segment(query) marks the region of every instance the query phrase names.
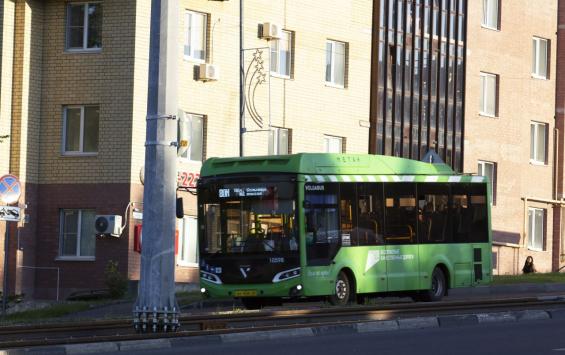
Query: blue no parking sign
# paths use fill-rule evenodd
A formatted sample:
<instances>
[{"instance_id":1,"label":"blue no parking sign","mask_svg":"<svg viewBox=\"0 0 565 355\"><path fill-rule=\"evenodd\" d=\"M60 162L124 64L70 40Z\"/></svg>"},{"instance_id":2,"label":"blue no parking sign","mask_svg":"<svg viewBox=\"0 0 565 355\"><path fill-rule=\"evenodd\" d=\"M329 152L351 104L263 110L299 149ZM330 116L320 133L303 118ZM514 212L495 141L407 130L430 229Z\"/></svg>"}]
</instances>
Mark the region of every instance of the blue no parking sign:
<instances>
[{"instance_id":1,"label":"blue no parking sign","mask_svg":"<svg viewBox=\"0 0 565 355\"><path fill-rule=\"evenodd\" d=\"M0 178L0 200L4 203L8 205L18 202L19 198L21 194L21 186L19 181L17 177L13 175L5 175Z\"/></svg>"}]
</instances>

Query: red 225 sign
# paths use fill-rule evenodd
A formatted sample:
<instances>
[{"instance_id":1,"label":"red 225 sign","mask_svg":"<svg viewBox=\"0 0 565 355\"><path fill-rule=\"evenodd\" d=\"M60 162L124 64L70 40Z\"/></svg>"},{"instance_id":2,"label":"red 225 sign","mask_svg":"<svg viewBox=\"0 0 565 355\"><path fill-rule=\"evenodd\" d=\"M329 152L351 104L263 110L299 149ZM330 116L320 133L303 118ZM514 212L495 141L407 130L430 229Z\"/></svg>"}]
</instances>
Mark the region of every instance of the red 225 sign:
<instances>
[{"instance_id":1,"label":"red 225 sign","mask_svg":"<svg viewBox=\"0 0 565 355\"><path fill-rule=\"evenodd\" d=\"M197 180L201 177L199 173L185 172L178 172L178 176L177 180L179 188L180 187L186 187L195 188Z\"/></svg>"}]
</instances>

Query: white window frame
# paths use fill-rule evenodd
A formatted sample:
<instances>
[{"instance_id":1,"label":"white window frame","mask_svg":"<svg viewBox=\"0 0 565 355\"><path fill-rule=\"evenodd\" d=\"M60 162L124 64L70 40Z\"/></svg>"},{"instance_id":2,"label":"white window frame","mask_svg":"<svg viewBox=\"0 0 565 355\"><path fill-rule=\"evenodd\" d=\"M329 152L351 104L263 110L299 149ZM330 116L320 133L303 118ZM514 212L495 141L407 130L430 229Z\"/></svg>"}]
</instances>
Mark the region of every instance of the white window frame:
<instances>
[{"instance_id":1,"label":"white window frame","mask_svg":"<svg viewBox=\"0 0 565 355\"><path fill-rule=\"evenodd\" d=\"M197 217L184 215L186 216L179 220L179 233L178 246L177 265L187 267L198 267L199 265L198 261L199 257L198 244L198 238L197 234L198 232L198 228ZM184 253L189 251L184 248L190 247L190 243L184 238L189 238L188 233L195 233L193 240L195 244L195 252L196 258L195 262L182 258ZM186 226L189 225L189 220L192 220L194 227L192 231L188 230Z\"/></svg>"},{"instance_id":2,"label":"white window frame","mask_svg":"<svg viewBox=\"0 0 565 355\"><path fill-rule=\"evenodd\" d=\"M103 46L91 48L87 47L88 43L89 20L88 11L88 6L96 4L97 5L102 6L102 2L98 1L92 1L88 2L71 2L67 3L66 27L65 31L66 35L65 44L65 50L69 52L100 52ZM77 5L83 5L85 9L84 10L84 17L83 21L84 25L83 32L83 44L82 48L78 47L70 47L70 20L71 22L70 14L70 10L71 6L75 6Z\"/></svg>"},{"instance_id":3,"label":"white window frame","mask_svg":"<svg viewBox=\"0 0 565 355\"><path fill-rule=\"evenodd\" d=\"M67 156L97 156L100 148L100 140L98 140L98 147L96 152L84 152L84 131L85 109L87 107L100 107L97 105L71 105L63 107L63 127L62 144L61 151L62 155ZM79 151L66 151L67 135L67 113L68 109L77 109L78 108L82 109L81 110L80 131L79 146L80 147ZM98 118L99 130L100 128L100 114Z\"/></svg>"},{"instance_id":4,"label":"white window frame","mask_svg":"<svg viewBox=\"0 0 565 355\"><path fill-rule=\"evenodd\" d=\"M486 167L491 165L492 169L492 181L490 181L490 201L489 201L491 205L496 205L496 197L495 195L497 179L497 166L496 162L480 160L478 160L478 170L477 175L482 176L486 176Z\"/></svg>"},{"instance_id":5,"label":"white window frame","mask_svg":"<svg viewBox=\"0 0 565 355\"><path fill-rule=\"evenodd\" d=\"M548 152L548 124L541 122L531 121L530 126L530 135L532 131L531 129L533 125L534 131L533 136L530 137L530 142L531 146L530 153L530 163L534 165L547 165L548 157L547 158ZM538 152L538 146L537 141L539 129L544 129L544 143L543 162L536 159ZM533 158L532 155L532 148L533 150Z\"/></svg>"},{"instance_id":6,"label":"white window frame","mask_svg":"<svg viewBox=\"0 0 565 355\"><path fill-rule=\"evenodd\" d=\"M483 7L482 12L481 27L489 29L499 31L500 29L500 1L498 0L483 0ZM495 3L496 5L496 22L493 27L490 23L489 25L487 19L491 16L487 16L489 7L484 5L487 5L487 3Z\"/></svg>"},{"instance_id":7,"label":"white window frame","mask_svg":"<svg viewBox=\"0 0 565 355\"><path fill-rule=\"evenodd\" d=\"M483 104L480 108L479 114L483 116L491 117L496 118L498 114L497 110L498 104L498 94L497 96L499 82L498 84L499 79L497 74L488 73L484 72L480 72L480 95L482 96L482 100ZM488 106L487 99L489 99L487 89L488 85L487 84L487 78L494 78L494 91L493 95L494 105L494 112L492 113L485 111Z\"/></svg>"},{"instance_id":8,"label":"white window frame","mask_svg":"<svg viewBox=\"0 0 565 355\"><path fill-rule=\"evenodd\" d=\"M94 261L96 252L96 243L95 241L94 255L86 256L80 255L81 244L82 222L82 215L84 211L88 211L93 212L93 209L61 209L59 212L60 219L59 242L59 247L57 260L87 261ZM77 228L77 246L76 255L63 255L62 250L63 244L64 224L65 220L64 216L66 211L78 211ZM94 224L92 227L94 232Z\"/></svg>"},{"instance_id":9,"label":"white window frame","mask_svg":"<svg viewBox=\"0 0 565 355\"><path fill-rule=\"evenodd\" d=\"M547 80L548 79L549 65L549 59L548 55L550 51L549 44L550 46L550 40L539 37L534 36L532 42L533 47L532 70L532 78ZM546 49L545 53L546 63L546 74L540 74L540 45L541 41L546 43L545 49Z\"/></svg>"},{"instance_id":10,"label":"white window frame","mask_svg":"<svg viewBox=\"0 0 565 355\"><path fill-rule=\"evenodd\" d=\"M290 130L286 128L275 127L271 127L272 135L269 142L269 155L285 155L289 154L289 146ZM281 151L281 144L280 140L281 135L281 131L287 131L287 139L286 143L287 151Z\"/></svg>"},{"instance_id":11,"label":"white window frame","mask_svg":"<svg viewBox=\"0 0 565 355\"><path fill-rule=\"evenodd\" d=\"M347 42L338 41L334 40L330 40L326 40L326 44L331 44L330 71L330 81L325 80L326 86L329 86L342 89L346 87L346 79L347 75L346 71L347 67ZM336 83L335 73L336 53L336 44L343 44L344 49L344 53L343 66L344 64L343 73L343 85L341 85ZM324 77L325 79L328 73L324 72ZM326 57L328 54L326 52Z\"/></svg>"},{"instance_id":12,"label":"white window frame","mask_svg":"<svg viewBox=\"0 0 565 355\"><path fill-rule=\"evenodd\" d=\"M541 208L532 207L528 207L528 250L539 251L544 251L544 245L545 241L544 239L545 233L546 213L545 209ZM533 246L534 245L533 241L536 240L534 231L536 230L536 225L535 212L538 211L542 211L541 232L541 236L538 237L541 238L541 249ZM530 212L534 218L530 219Z\"/></svg>"},{"instance_id":13,"label":"white window frame","mask_svg":"<svg viewBox=\"0 0 565 355\"><path fill-rule=\"evenodd\" d=\"M271 41L271 62L275 61L275 65L276 67L275 71L270 71L271 76L286 79L290 79L292 71L292 61L293 55L292 51L293 33L294 32L286 30L282 30L283 36L287 36L288 44L289 59L288 74L281 72L280 61L280 45L281 41L286 40L282 38L275 40Z\"/></svg>"},{"instance_id":14,"label":"white window frame","mask_svg":"<svg viewBox=\"0 0 565 355\"><path fill-rule=\"evenodd\" d=\"M324 135L324 146L323 151L326 153L344 153L343 144L343 137L327 135ZM334 142L338 142L339 151L338 152L330 151L331 144L332 140Z\"/></svg>"},{"instance_id":15,"label":"white window frame","mask_svg":"<svg viewBox=\"0 0 565 355\"><path fill-rule=\"evenodd\" d=\"M183 156L177 157L181 160L187 162L203 162L204 158L205 133L205 115L197 114L193 113L185 112L186 119L190 121L194 117L200 118L202 123L202 133L201 142L202 146L201 149L200 160L194 160L190 159L193 147L192 144L194 132L191 127L190 129L189 146L186 152L186 157Z\"/></svg>"},{"instance_id":16,"label":"white window frame","mask_svg":"<svg viewBox=\"0 0 565 355\"><path fill-rule=\"evenodd\" d=\"M184 44L185 47L188 43L195 43L195 41L200 39L194 38L194 31L191 31L191 39L188 35L189 31L189 23L188 18L189 14L193 16L203 16L203 26L202 30L203 38L202 37L203 58L198 58L194 56L194 51L188 54L184 53L184 49L183 47L184 59L188 61L200 63L205 63L206 61L208 48L207 47L207 33L209 18L209 14L201 12L190 10L185 10L185 19L184 36L185 37Z\"/></svg>"}]
</instances>

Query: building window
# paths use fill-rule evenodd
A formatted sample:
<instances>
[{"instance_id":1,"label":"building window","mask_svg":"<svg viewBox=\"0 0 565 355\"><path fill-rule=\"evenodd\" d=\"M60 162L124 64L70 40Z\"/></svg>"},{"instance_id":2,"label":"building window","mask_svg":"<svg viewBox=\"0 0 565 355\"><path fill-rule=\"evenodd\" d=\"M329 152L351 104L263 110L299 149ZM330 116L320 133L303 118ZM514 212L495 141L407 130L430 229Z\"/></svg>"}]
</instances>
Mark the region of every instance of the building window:
<instances>
[{"instance_id":1,"label":"building window","mask_svg":"<svg viewBox=\"0 0 565 355\"><path fill-rule=\"evenodd\" d=\"M528 248L532 250L540 251L544 251L544 242L545 210L538 208L528 208L528 219L529 223L528 230L529 234L528 243Z\"/></svg>"},{"instance_id":2,"label":"building window","mask_svg":"<svg viewBox=\"0 0 565 355\"><path fill-rule=\"evenodd\" d=\"M102 46L102 5L99 3L91 3L71 3L67 5L67 15L66 50L99 50Z\"/></svg>"},{"instance_id":3,"label":"building window","mask_svg":"<svg viewBox=\"0 0 565 355\"><path fill-rule=\"evenodd\" d=\"M493 117L497 117L497 105L498 107L497 99L498 75L486 73L480 72L481 83L480 104L480 114Z\"/></svg>"},{"instance_id":4,"label":"building window","mask_svg":"<svg viewBox=\"0 0 565 355\"><path fill-rule=\"evenodd\" d=\"M536 78L547 79L548 75L548 56L549 40L535 37L533 39L532 64L532 76Z\"/></svg>"},{"instance_id":5,"label":"building window","mask_svg":"<svg viewBox=\"0 0 565 355\"><path fill-rule=\"evenodd\" d=\"M492 205L496 205L496 186L497 182L496 173L496 163L492 162L484 161L478 161L478 175L487 177L490 184L490 202Z\"/></svg>"},{"instance_id":6,"label":"building window","mask_svg":"<svg viewBox=\"0 0 565 355\"><path fill-rule=\"evenodd\" d=\"M284 155L289 154L289 135L290 133L288 129L282 128L273 127L269 133L269 155Z\"/></svg>"},{"instance_id":7,"label":"building window","mask_svg":"<svg viewBox=\"0 0 565 355\"><path fill-rule=\"evenodd\" d=\"M547 145L548 125L544 123L536 122L531 122L530 126L531 131L530 162L538 164L547 164Z\"/></svg>"},{"instance_id":8,"label":"building window","mask_svg":"<svg viewBox=\"0 0 565 355\"><path fill-rule=\"evenodd\" d=\"M293 33L289 31L282 31L281 38L277 40L271 41L271 55L270 59L271 61L270 68L271 74L272 74L286 78L291 78L292 53L292 49Z\"/></svg>"},{"instance_id":9,"label":"building window","mask_svg":"<svg viewBox=\"0 0 565 355\"><path fill-rule=\"evenodd\" d=\"M498 30L500 29L499 22L499 0L483 0L483 11L482 26L492 29Z\"/></svg>"},{"instance_id":10,"label":"building window","mask_svg":"<svg viewBox=\"0 0 565 355\"><path fill-rule=\"evenodd\" d=\"M203 13L187 11L185 15L185 34L184 55L186 59L201 62L205 62L206 58L206 51L208 19L208 15Z\"/></svg>"},{"instance_id":11,"label":"building window","mask_svg":"<svg viewBox=\"0 0 565 355\"><path fill-rule=\"evenodd\" d=\"M346 51L346 44L347 43L329 40L326 43L326 75L325 80L327 84L334 86L345 88Z\"/></svg>"},{"instance_id":12,"label":"building window","mask_svg":"<svg viewBox=\"0 0 565 355\"><path fill-rule=\"evenodd\" d=\"M345 149L344 150L343 143L343 138L341 137L330 136L326 135L325 137L324 135L324 152L329 153L343 153Z\"/></svg>"},{"instance_id":13,"label":"building window","mask_svg":"<svg viewBox=\"0 0 565 355\"><path fill-rule=\"evenodd\" d=\"M97 153L99 144L99 106L69 106L64 108L63 143L63 154L69 155L78 154L88 155Z\"/></svg>"},{"instance_id":14,"label":"building window","mask_svg":"<svg viewBox=\"0 0 565 355\"><path fill-rule=\"evenodd\" d=\"M178 224L179 238L177 263L182 266L189 266L198 267L198 258L197 235L198 231L197 226L197 218L194 217L184 216L184 218L178 220Z\"/></svg>"},{"instance_id":15,"label":"building window","mask_svg":"<svg viewBox=\"0 0 565 355\"><path fill-rule=\"evenodd\" d=\"M193 161L203 161L204 131L204 116L195 114L186 113L179 124L179 131L178 136L180 140L186 139L189 143L184 147L179 143L180 148L179 149L178 156L185 159Z\"/></svg>"},{"instance_id":16,"label":"building window","mask_svg":"<svg viewBox=\"0 0 565 355\"><path fill-rule=\"evenodd\" d=\"M68 209L63 209L60 213L60 247L59 254L60 258L94 258L95 254L95 218L96 214L94 210Z\"/></svg>"}]
</instances>

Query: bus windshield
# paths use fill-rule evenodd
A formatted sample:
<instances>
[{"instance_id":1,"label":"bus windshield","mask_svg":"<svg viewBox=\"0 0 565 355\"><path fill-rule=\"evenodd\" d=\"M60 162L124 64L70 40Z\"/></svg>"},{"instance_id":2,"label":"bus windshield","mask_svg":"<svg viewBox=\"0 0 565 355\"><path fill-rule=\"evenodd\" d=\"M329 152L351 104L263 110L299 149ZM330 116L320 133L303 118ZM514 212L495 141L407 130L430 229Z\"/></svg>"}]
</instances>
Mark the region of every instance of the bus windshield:
<instances>
[{"instance_id":1,"label":"bus windshield","mask_svg":"<svg viewBox=\"0 0 565 355\"><path fill-rule=\"evenodd\" d=\"M298 252L298 238L296 233L294 187L291 183L279 182L273 183L266 183L214 184L209 186L201 202L204 218L201 222L204 230L201 236L201 254L247 254L252 253L285 254Z\"/></svg>"}]
</instances>

